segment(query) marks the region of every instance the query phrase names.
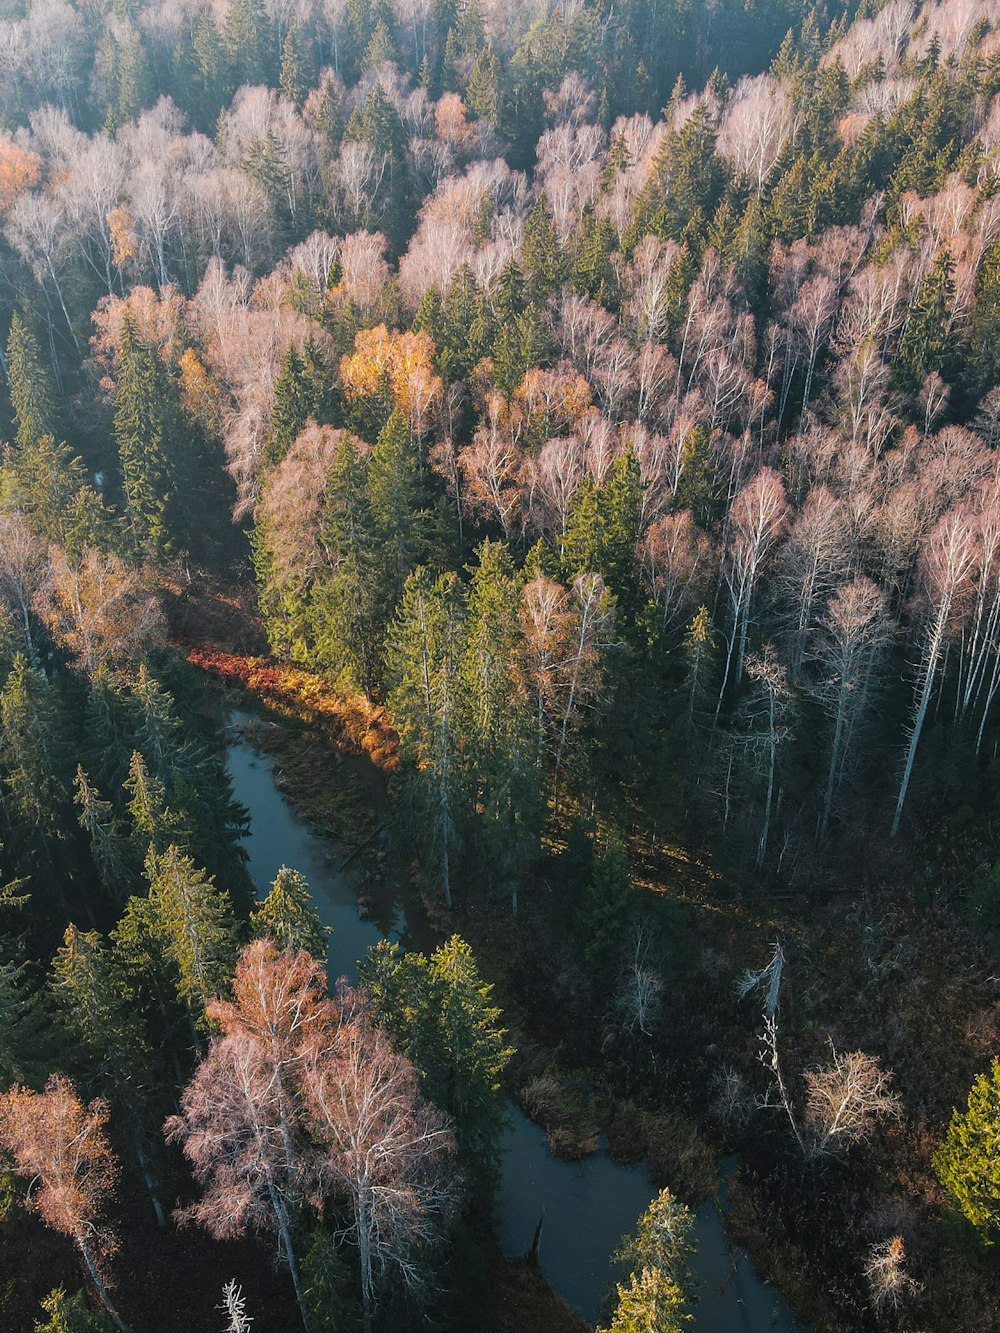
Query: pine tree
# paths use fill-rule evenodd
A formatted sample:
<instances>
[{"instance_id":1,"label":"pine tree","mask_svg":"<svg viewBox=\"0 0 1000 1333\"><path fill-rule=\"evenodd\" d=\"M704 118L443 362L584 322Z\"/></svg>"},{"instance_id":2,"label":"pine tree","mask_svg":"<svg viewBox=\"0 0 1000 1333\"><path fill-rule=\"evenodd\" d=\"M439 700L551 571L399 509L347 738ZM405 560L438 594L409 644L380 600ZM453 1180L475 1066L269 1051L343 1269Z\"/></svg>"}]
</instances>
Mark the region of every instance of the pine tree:
<instances>
[{"instance_id":1,"label":"pine tree","mask_svg":"<svg viewBox=\"0 0 1000 1333\"><path fill-rule=\"evenodd\" d=\"M972 1226L986 1245L992 1244L1000 1227L1000 1060L994 1058L990 1071L977 1076L969 1093L966 1109L962 1112L954 1111L945 1139L934 1155L934 1168L951 1204Z\"/></svg>"},{"instance_id":2,"label":"pine tree","mask_svg":"<svg viewBox=\"0 0 1000 1333\"><path fill-rule=\"evenodd\" d=\"M132 315L127 312L123 320L115 399L114 434L122 476L127 515L135 548L154 557L166 555L171 546L171 511L175 485L171 467L172 433L177 428L172 411L172 386L168 381L166 370L154 349L141 341Z\"/></svg>"},{"instance_id":3,"label":"pine tree","mask_svg":"<svg viewBox=\"0 0 1000 1333\"><path fill-rule=\"evenodd\" d=\"M520 591L506 546L488 540L478 549L479 562L470 583L468 628L463 674L467 712L468 752L475 801L484 811L479 827L485 860L494 885L509 889L513 914L517 914L518 886L528 861L536 851L541 819L539 776L533 760L533 723L520 663L519 611Z\"/></svg>"},{"instance_id":4,"label":"pine tree","mask_svg":"<svg viewBox=\"0 0 1000 1333\"><path fill-rule=\"evenodd\" d=\"M145 864L156 934L175 970L177 994L200 1025L205 1025L204 1008L208 1001L225 993L231 977L236 955L235 929L229 897L175 845L171 843L161 855L151 848Z\"/></svg>"},{"instance_id":5,"label":"pine tree","mask_svg":"<svg viewBox=\"0 0 1000 1333\"><path fill-rule=\"evenodd\" d=\"M489 1177L495 1169L499 1134L503 1126L502 1073L513 1052L506 1044L506 1031L500 1025L501 1011L491 1003L492 986L483 982L470 946L455 934L427 956L420 953L401 954L398 944L382 941L371 949L360 965L360 982L372 999L378 1021L417 1068L425 1095L454 1119L461 1153L469 1169Z\"/></svg>"},{"instance_id":6,"label":"pine tree","mask_svg":"<svg viewBox=\"0 0 1000 1333\"><path fill-rule=\"evenodd\" d=\"M502 71L499 59L491 46L485 44L478 54L472 68L464 98L467 109L472 118L486 121L495 129L499 129L502 112Z\"/></svg>"},{"instance_id":7,"label":"pine tree","mask_svg":"<svg viewBox=\"0 0 1000 1333\"><path fill-rule=\"evenodd\" d=\"M281 949L304 949L319 961L326 960L332 928L323 924L317 912L305 877L299 872L286 866L281 866L267 895L256 911L251 913L250 924L255 938L270 938Z\"/></svg>"},{"instance_id":8,"label":"pine tree","mask_svg":"<svg viewBox=\"0 0 1000 1333\"><path fill-rule=\"evenodd\" d=\"M387 663L392 686L389 705L400 736L400 772L413 814L412 826L439 881L446 908L452 906L452 868L456 854L460 851L466 814L462 752L464 699L461 666L465 640L466 607L463 587L455 574L446 574L435 580L426 569L417 569L407 581L387 646Z\"/></svg>"},{"instance_id":9,"label":"pine tree","mask_svg":"<svg viewBox=\"0 0 1000 1333\"><path fill-rule=\"evenodd\" d=\"M276 466L286 456L308 420L313 404L302 357L294 345L290 344L282 361L275 384L269 431L264 447L262 461L264 467Z\"/></svg>"},{"instance_id":10,"label":"pine tree","mask_svg":"<svg viewBox=\"0 0 1000 1333\"><path fill-rule=\"evenodd\" d=\"M599 966L606 964L621 936L632 895L632 878L623 842L617 834L613 834L597 851L594 858L593 876L587 890L587 908L588 936L585 953L588 963Z\"/></svg>"},{"instance_id":11,"label":"pine tree","mask_svg":"<svg viewBox=\"0 0 1000 1333\"><path fill-rule=\"evenodd\" d=\"M163 852L180 831L180 821L177 815L167 807L166 794L163 785L149 770L144 757L138 750L132 756L125 788L130 797L128 808L132 821L133 841L137 855L143 859L150 848Z\"/></svg>"},{"instance_id":12,"label":"pine tree","mask_svg":"<svg viewBox=\"0 0 1000 1333\"><path fill-rule=\"evenodd\" d=\"M536 303L544 302L552 292L557 291L568 275L566 252L560 241L546 196L541 193L525 224L520 260L528 279L531 298Z\"/></svg>"},{"instance_id":13,"label":"pine tree","mask_svg":"<svg viewBox=\"0 0 1000 1333\"><path fill-rule=\"evenodd\" d=\"M310 616L313 628L316 663L323 669L347 673L370 697L380 689L382 675L382 653L386 623L392 610L384 605L384 577L376 544L374 520L367 482L368 464L353 437L347 433L338 448L325 485L322 543L330 555L330 569L318 580L311 597Z\"/></svg>"},{"instance_id":14,"label":"pine tree","mask_svg":"<svg viewBox=\"0 0 1000 1333\"><path fill-rule=\"evenodd\" d=\"M82 1290L69 1297L61 1286L52 1290L41 1302L41 1310L47 1321L35 1323L35 1333L109 1333L115 1326L104 1313L91 1309Z\"/></svg>"},{"instance_id":15,"label":"pine tree","mask_svg":"<svg viewBox=\"0 0 1000 1333\"><path fill-rule=\"evenodd\" d=\"M106 550L114 547L117 535L112 519L101 498L91 485L83 462L65 445L50 435L44 435L34 443L17 450L3 480L9 486L11 502L32 520L43 536L63 547L70 559L75 561L87 545Z\"/></svg>"},{"instance_id":16,"label":"pine tree","mask_svg":"<svg viewBox=\"0 0 1000 1333\"><path fill-rule=\"evenodd\" d=\"M226 41L237 84L262 85L273 83L275 59L275 36L272 23L261 0L235 0L229 9L226 24Z\"/></svg>"},{"instance_id":17,"label":"pine tree","mask_svg":"<svg viewBox=\"0 0 1000 1333\"><path fill-rule=\"evenodd\" d=\"M685 679L685 733L690 743L697 727L714 713L714 691L712 678L716 662L714 646L714 633L708 608L701 605L693 618L684 641L683 650L687 667Z\"/></svg>"},{"instance_id":18,"label":"pine tree","mask_svg":"<svg viewBox=\"0 0 1000 1333\"><path fill-rule=\"evenodd\" d=\"M951 334L951 315L955 294L953 276L953 261L949 250L944 249L921 284L899 343L896 361L900 378L911 392L916 393L928 375L936 370L947 383L953 383L955 374L954 349Z\"/></svg>"},{"instance_id":19,"label":"pine tree","mask_svg":"<svg viewBox=\"0 0 1000 1333\"><path fill-rule=\"evenodd\" d=\"M625 1238L614 1256L615 1262L631 1269L627 1283L619 1284L617 1309L609 1325L598 1333L680 1333L691 1319L688 1309L693 1294L693 1278L690 1263L695 1243L693 1235L694 1219L687 1207L674 1199L669 1189L663 1189L639 1220L635 1233Z\"/></svg>"},{"instance_id":20,"label":"pine tree","mask_svg":"<svg viewBox=\"0 0 1000 1333\"><path fill-rule=\"evenodd\" d=\"M362 73L370 74L381 69L385 63L399 63L399 55L391 33L384 19L379 18L373 30L361 60Z\"/></svg>"},{"instance_id":21,"label":"pine tree","mask_svg":"<svg viewBox=\"0 0 1000 1333\"><path fill-rule=\"evenodd\" d=\"M70 727L54 685L39 671L32 668L23 654L18 655L0 695L0 762L6 794L5 805L21 841L50 865L56 846L66 839L67 811L71 802L69 761Z\"/></svg>"},{"instance_id":22,"label":"pine tree","mask_svg":"<svg viewBox=\"0 0 1000 1333\"><path fill-rule=\"evenodd\" d=\"M71 1039L82 1076L111 1102L118 1123L126 1128L159 1225L165 1225L165 1217L151 1169L142 1116L153 1086L150 1052L134 996L112 952L95 932L82 933L71 923L53 961L49 990L57 1004L63 1029Z\"/></svg>"},{"instance_id":23,"label":"pine tree","mask_svg":"<svg viewBox=\"0 0 1000 1333\"><path fill-rule=\"evenodd\" d=\"M19 449L24 452L36 446L42 437L55 435L58 420L56 397L49 369L43 360L37 339L30 327L16 311L12 316L6 351L10 399L16 423L16 438Z\"/></svg>"},{"instance_id":24,"label":"pine tree","mask_svg":"<svg viewBox=\"0 0 1000 1333\"><path fill-rule=\"evenodd\" d=\"M601 542L597 571L602 574L608 586L617 598L620 609L629 613L635 610L638 591L636 573L636 548L638 544L642 486L640 468L633 452L630 448L617 457L611 469L610 475L598 494Z\"/></svg>"},{"instance_id":25,"label":"pine tree","mask_svg":"<svg viewBox=\"0 0 1000 1333\"><path fill-rule=\"evenodd\" d=\"M222 108L230 102L232 87L229 54L210 7L198 11L193 39L194 72L192 78L195 111L199 128L209 132L216 126Z\"/></svg>"},{"instance_id":26,"label":"pine tree","mask_svg":"<svg viewBox=\"0 0 1000 1333\"><path fill-rule=\"evenodd\" d=\"M133 996L115 968L112 954L96 931L82 932L71 923L53 960L50 989L59 1009L62 1024L75 1044L75 1053L81 1068L103 1092L112 1094L123 1106L138 1095L137 1074L149 1053Z\"/></svg>"},{"instance_id":27,"label":"pine tree","mask_svg":"<svg viewBox=\"0 0 1000 1333\"><path fill-rule=\"evenodd\" d=\"M368 483L374 529L380 564L384 568L385 587L382 593L389 614L398 601L407 575L427 553L428 521L425 486L416 439L405 418L398 410L394 410L380 433L368 465Z\"/></svg>"},{"instance_id":28,"label":"pine tree","mask_svg":"<svg viewBox=\"0 0 1000 1333\"><path fill-rule=\"evenodd\" d=\"M136 880L133 844L121 825L112 804L102 799L97 789L92 786L83 767L78 765L76 777L76 802L80 809L79 822L89 839L91 852L101 885L112 901L125 902Z\"/></svg>"},{"instance_id":29,"label":"pine tree","mask_svg":"<svg viewBox=\"0 0 1000 1333\"><path fill-rule=\"evenodd\" d=\"M286 33L282 51L279 85L284 96L298 107L302 108L313 82L313 71L305 38L300 28L293 24Z\"/></svg>"}]
</instances>

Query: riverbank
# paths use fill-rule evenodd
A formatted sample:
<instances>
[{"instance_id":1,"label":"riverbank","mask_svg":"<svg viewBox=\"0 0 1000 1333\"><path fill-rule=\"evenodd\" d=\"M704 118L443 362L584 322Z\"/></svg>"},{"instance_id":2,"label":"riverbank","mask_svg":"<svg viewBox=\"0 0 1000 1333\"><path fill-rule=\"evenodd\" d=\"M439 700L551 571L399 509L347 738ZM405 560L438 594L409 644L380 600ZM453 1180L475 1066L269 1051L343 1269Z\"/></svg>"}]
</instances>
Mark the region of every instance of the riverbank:
<instances>
[{"instance_id":1,"label":"riverbank","mask_svg":"<svg viewBox=\"0 0 1000 1333\"><path fill-rule=\"evenodd\" d=\"M887 1235L903 1235L912 1272L924 1286L918 1313L921 1329L985 1331L996 1327L995 1265L955 1246L940 1229L941 1197L929 1161L950 1114L1000 1039L1000 1004L991 966L955 917L914 893L891 892L874 902L867 891L796 914L794 904L747 904L715 881L702 891L694 878L658 861L647 842L641 849L642 893L663 954L668 1017L651 1041L610 1021L614 976L596 976L582 967L575 929L581 891L552 847L524 892L518 921L475 901L461 902L447 924L469 938L507 1016L519 1054L511 1069L511 1090L545 1127L552 1147L569 1157L591 1150L602 1133L622 1162L648 1155L654 1176L695 1202L719 1152L739 1152L743 1165L732 1185L729 1234L751 1251L759 1273L777 1282L814 1333L852 1333L876 1327L862 1271L869 1246ZM785 1059L797 1089L804 1069L828 1057L830 1040L841 1050L868 1050L894 1072L906 1116L848 1159L812 1167L797 1159L780 1116L753 1108L766 1077L759 1066L760 1006L736 1000L735 984L744 968L762 965L776 936L792 960L786 979ZM362 787L383 792L391 769L380 746L366 747L367 722L351 735L342 709L317 680L258 674L267 664L201 659L196 662L230 684L265 683L255 697L288 731L291 752L323 735L327 757L311 752L285 787L304 812L314 792L332 786L323 765L353 756ZM365 716L352 704L348 717Z\"/></svg>"}]
</instances>

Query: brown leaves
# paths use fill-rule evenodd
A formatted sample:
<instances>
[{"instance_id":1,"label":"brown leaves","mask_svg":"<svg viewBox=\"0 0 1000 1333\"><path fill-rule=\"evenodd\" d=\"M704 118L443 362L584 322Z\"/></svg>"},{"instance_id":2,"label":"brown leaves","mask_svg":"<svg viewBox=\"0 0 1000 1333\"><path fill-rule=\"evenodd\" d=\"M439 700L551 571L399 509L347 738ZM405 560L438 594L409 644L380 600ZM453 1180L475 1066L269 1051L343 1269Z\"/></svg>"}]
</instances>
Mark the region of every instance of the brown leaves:
<instances>
[{"instance_id":1,"label":"brown leaves","mask_svg":"<svg viewBox=\"0 0 1000 1333\"><path fill-rule=\"evenodd\" d=\"M103 665L121 665L139 660L163 631L163 616L146 573L129 565L118 556L87 547L78 561L71 561L60 547L50 547L51 578L36 598L36 608L57 641L69 650L83 669L90 673Z\"/></svg>"},{"instance_id":2,"label":"brown leaves","mask_svg":"<svg viewBox=\"0 0 1000 1333\"><path fill-rule=\"evenodd\" d=\"M0 1098L0 1144L11 1156L17 1173L32 1180L27 1201L49 1226L78 1243L98 1233L104 1253L114 1251L114 1235L99 1227L102 1211L116 1184L117 1169L105 1132L108 1116L107 1104L99 1098L84 1107L71 1081L63 1074L52 1074L42 1093L17 1085Z\"/></svg>"}]
</instances>

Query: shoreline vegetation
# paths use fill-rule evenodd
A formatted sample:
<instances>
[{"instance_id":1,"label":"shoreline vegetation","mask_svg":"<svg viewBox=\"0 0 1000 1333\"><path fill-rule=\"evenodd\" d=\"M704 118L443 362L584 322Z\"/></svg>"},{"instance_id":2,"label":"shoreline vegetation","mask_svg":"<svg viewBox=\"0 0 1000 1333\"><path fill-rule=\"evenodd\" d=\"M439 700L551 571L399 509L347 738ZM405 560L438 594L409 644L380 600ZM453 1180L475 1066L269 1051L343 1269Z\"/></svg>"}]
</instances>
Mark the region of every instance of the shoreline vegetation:
<instances>
[{"instance_id":1,"label":"shoreline vegetation","mask_svg":"<svg viewBox=\"0 0 1000 1333\"><path fill-rule=\"evenodd\" d=\"M568 967L573 941L560 937L547 876L558 869L560 847L551 848L517 919L470 902L449 915L432 899L426 904L433 926L443 934L456 928L468 939L505 1015L516 1051L505 1078L510 1093L546 1134L551 1151L569 1161L595 1151L602 1135L614 1160L630 1165L644 1160L655 1185L667 1185L691 1205L715 1192L722 1145L739 1145L740 1167L729 1184L724 1226L732 1241L746 1249L762 1279L773 1283L813 1333L848 1333L830 1316L809 1250L801 1245L794 1219L812 1191L840 1178L837 1164L801 1177L771 1128L760 1126L746 1138L740 1121L751 1112L704 1066L721 1062L721 1042L754 1043L753 1030L741 1026L734 997L730 1030L695 1055L702 1095L686 1090L666 1112L644 1107L638 1072L612 1062L609 1075L602 1045L576 1031L581 1009L571 1004L567 1026L560 1025L552 988L570 984L552 974L559 964L534 969L531 961L549 952ZM393 734L384 711L343 695L310 672L279 666L268 659L189 645L183 648L189 663L277 718L262 743L279 760L282 790L300 815L342 841L374 789L385 793L396 767ZM640 837L636 846L637 892L668 913L664 933L694 930L709 966L722 961L730 974L757 956L774 931L796 940L810 969L810 986L824 985L827 998L850 993L836 973L847 965L898 976L903 961L893 958L886 924L884 941L872 942L874 924L861 900L850 914L852 939L845 939L840 898L810 930L788 915L762 915L752 900L698 898L698 883L671 849L657 869L649 856L649 840ZM893 1196L890 1209L940 1208L941 1195L930 1174L928 1124L923 1120L907 1138L895 1130L869 1154L873 1181L891 1177L906 1164L911 1199ZM998 1012L988 965L969 934L950 922L949 946L982 1016ZM953 989L955 973L940 952L941 934L928 923L922 903L897 904L907 931L925 930L912 955ZM518 1275L520 1260L505 1261L500 1289L529 1296L536 1328L549 1328L542 1275ZM335 814L323 805L335 782L321 776L337 772L338 756L366 756L352 777L366 796L355 795ZM957 1087L950 1038L970 1034L953 999L935 1053ZM988 1054L987 1028L962 1061L970 1070ZM930 1251L922 1256L948 1290L948 1267ZM842 1011L838 1027L852 1029L865 1015ZM783 1184L796 1201L791 1215L782 1207L779 1192ZM987 1274L973 1261L966 1274L974 1282ZM849 957L859 941L868 946L857 960ZM704 958L693 969L704 983ZM600 1012L590 1012L596 1030L601 1024ZM943 1113L950 1094L937 1095ZM636 1087L638 1101L621 1093Z\"/></svg>"}]
</instances>

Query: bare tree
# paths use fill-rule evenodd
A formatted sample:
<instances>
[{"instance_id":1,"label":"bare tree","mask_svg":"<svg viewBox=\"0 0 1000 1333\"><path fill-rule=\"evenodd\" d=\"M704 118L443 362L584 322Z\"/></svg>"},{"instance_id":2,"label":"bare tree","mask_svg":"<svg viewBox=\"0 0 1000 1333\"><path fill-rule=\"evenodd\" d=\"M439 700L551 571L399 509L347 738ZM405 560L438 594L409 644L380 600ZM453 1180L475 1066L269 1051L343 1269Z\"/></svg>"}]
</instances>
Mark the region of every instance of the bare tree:
<instances>
[{"instance_id":1,"label":"bare tree","mask_svg":"<svg viewBox=\"0 0 1000 1333\"><path fill-rule=\"evenodd\" d=\"M786 624L790 648L788 664L790 678L795 681L800 673L818 609L847 571L851 555L846 514L842 505L826 486L820 486L810 491L800 512L793 523L776 562L776 579L783 619Z\"/></svg>"},{"instance_id":2,"label":"bare tree","mask_svg":"<svg viewBox=\"0 0 1000 1333\"><path fill-rule=\"evenodd\" d=\"M828 604L820 623L816 646L816 662L821 676L812 691L831 722L830 751L819 832L821 838L825 837L837 790L850 766L861 730L874 701L878 664L893 635L894 625L888 611L884 594L871 580L861 577L840 588Z\"/></svg>"},{"instance_id":3,"label":"bare tree","mask_svg":"<svg viewBox=\"0 0 1000 1333\"><path fill-rule=\"evenodd\" d=\"M62 549L54 546L50 552L50 576L37 592L34 605L58 642L66 646L83 669L91 674L101 666L135 663L163 632L163 618L158 600L145 573L126 564L120 557L87 547L77 560L70 560Z\"/></svg>"},{"instance_id":4,"label":"bare tree","mask_svg":"<svg viewBox=\"0 0 1000 1333\"><path fill-rule=\"evenodd\" d=\"M911 1302L920 1294L922 1287L906 1270L906 1255L903 1237L896 1235L875 1243L869 1247L864 1270L871 1303L877 1313L896 1312Z\"/></svg>"},{"instance_id":5,"label":"bare tree","mask_svg":"<svg viewBox=\"0 0 1000 1333\"><path fill-rule=\"evenodd\" d=\"M223 1303L219 1308L227 1315L228 1321L225 1333L251 1333L252 1316L246 1314L246 1301L241 1287L234 1278L227 1283L223 1292Z\"/></svg>"},{"instance_id":6,"label":"bare tree","mask_svg":"<svg viewBox=\"0 0 1000 1333\"><path fill-rule=\"evenodd\" d=\"M769 962L762 970L746 972L737 987L741 999L755 989L764 995L764 1025L762 1063L771 1071L778 1100L787 1118L800 1151L807 1160L834 1155L868 1139L879 1121L901 1116L901 1101L891 1089L891 1073L883 1070L877 1058L861 1052L841 1053L831 1044L832 1059L830 1064L805 1070L806 1102L800 1118L785 1080L779 1048L780 991L786 961L780 943L776 942ZM762 1108L773 1104L771 1088L758 1101Z\"/></svg>"},{"instance_id":7,"label":"bare tree","mask_svg":"<svg viewBox=\"0 0 1000 1333\"><path fill-rule=\"evenodd\" d=\"M965 610L975 579L978 553L971 516L964 508L955 508L942 518L928 538L921 553L921 590L920 607L922 612L923 632L908 744L891 829L892 838L898 833L917 750L933 692L948 640Z\"/></svg>"},{"instance_id":8,"label":"bare tree","mask_svg":"<svg viewBox=\"0 0 1000 1333\"><path fill-rule=\"evenodd\" d=\"M426 1254L439 1243L458 1203L459 1189L453 1132L445 1118L421 1098L416 1071L406 1058L396 1053L373 1021L359 992L343 991L339 997L340 1019L331 1048L315 1048L304 1069L305 1087L314 1134L324 1146L323 1181L348 1207L349 1219L341 1232L356 1245L361 1265L361 1291L366 1333L372 1329L375 1307L393 1281L409 1291L417 1291L426 1283Z\"/></svg>"},{"instance_id":9,"label":"bare tree","mask_svg":"<svg viewBox=\"0 0 1000 1333\"><path fill-rule=\"evenodd\" d=\"M0 597L20 621L26 651L33 666L39 665L31 615L37 599L43 595L49 575L49 568L44 547L28 520L17 510L0 513Z\"/></svg>"},{"instance_id":10,"label":"bare tree","mask_svg":"<svg viewBox=\"0 0 1000 1333\"><path fill-rule=\"evenodd\" d=\"M742 676L748 636L752 600L765 563L783 529L788 511L782 479L773 469L763 468L737 495L729 515L729 535L723 561L723 577L729 594L731 617L725 668L719 694L719 708L731 679L737 685Z\"/></svg>"},{"instance_id":11,"label":"bare tree","mask_svg":"<svg viewBox=\"0 0 1000 1333\"><path fill-rule=\"evenodd\" d=\"M71 1081L63 1074L52 1074L41 1093L17 1085L0 1098L0 1144L10 1155L17 1173L29 1179L28 1203L51 1228L70 1238L78 1250L101 1301L117 1328L127 1328L110 1299L105 1264L118 1245L114 1234L100 1218L116 1184L117 1166L105 1133L108 1117L107 1104L99 1099L84 1107Z\"/></svg>"},{"instance_id":12,"label":"bare tree","mask_svg":"<svg viewBox=\"0 0 1000 1333\"><path fill-rule=\"evenodd\" d=\"M633 1032L637 1030L648 1037L663 1013L663 977L653 957L654 937L647 923L637 919L632 925L626 946L615 1004L626 1027Z\"/></svg>"},{"instance_id":13,"label":"bare tree","mask_svg":"<svg viewBox=\"0 0 1000 1333\"><path fill-rule=\"evenodd\" d=\"M832 1156L868 1139L878 1121L901 1116L901 1102L891 1088L891 1074L883 1069L877 1058L862 1052L838 1052L831 1042L831 1061L829 1065L807 1070L804 1076L807 1093L804 1115L809 1155L813 1157Z\"/></svg>"}]
</instances>

